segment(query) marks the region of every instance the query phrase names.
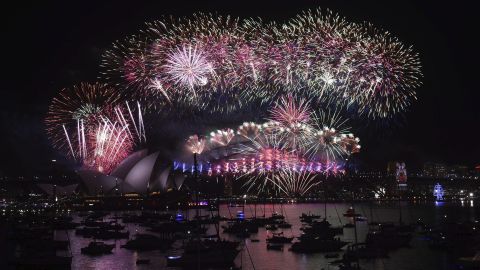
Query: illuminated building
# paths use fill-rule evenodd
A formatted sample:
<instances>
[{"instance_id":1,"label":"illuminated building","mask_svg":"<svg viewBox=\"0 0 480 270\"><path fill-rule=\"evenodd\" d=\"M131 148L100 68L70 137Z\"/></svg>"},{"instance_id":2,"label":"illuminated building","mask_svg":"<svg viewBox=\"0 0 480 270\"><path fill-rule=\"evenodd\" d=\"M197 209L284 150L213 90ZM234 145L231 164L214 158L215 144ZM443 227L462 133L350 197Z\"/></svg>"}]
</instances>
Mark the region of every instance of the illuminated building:
<instances>
[{"instance_id":1,"label":"illuminated building","mask_svg":"<svg viewBox=\"0 0 480 270\"><path fill-rule=\"evenodd\" d=\"M441 178L445 178L448 172L448 169L446 165L442 163L438 163L428 162L424 164L423 171L423 175L426 177Z\"/></svg>"},{"instance_id":2,"label":"illuminated building","mask_svg":"<svg viewBox=\"0 0 480 270\"><path fill-rule=\"evenodd\" d=\"M443 200L444 192L443 188L438 182L434 187L433 195L436 197L436 201L441 201Z\"/></svg>"}]
</instances>

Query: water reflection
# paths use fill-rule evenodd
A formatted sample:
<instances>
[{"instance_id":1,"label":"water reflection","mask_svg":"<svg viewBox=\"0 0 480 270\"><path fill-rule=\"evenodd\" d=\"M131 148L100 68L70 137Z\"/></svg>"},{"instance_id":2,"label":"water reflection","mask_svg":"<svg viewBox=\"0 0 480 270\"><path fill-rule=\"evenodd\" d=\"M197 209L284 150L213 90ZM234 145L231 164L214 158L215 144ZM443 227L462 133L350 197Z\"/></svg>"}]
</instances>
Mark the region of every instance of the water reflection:
<instances>
[{"instance_id":1,"label":"water reflection","mask_svg":"<svg viewBox=\"0 0 480 270\"><path fill-rule=\"evenodd\" d=\"M473 208L473 201L470 201L468 210L460 206L442 202L409 205L402 203L400 211L397 203L364 203L355 205L356 212L369 219L365 221L357 221L357 241L362 243L365 239L369 228L368 222L397 222L401 219L404 223L408 224L419 221L429 224L436 224L447 219L458 221L475 219L475 212ZM91 239L77 236L72 229L67 235L63 232L57 232L56 239L62 239L70 238L73 257L72 269L176 269L166 267L166 257L181 254L181 241L177 241L169 251L165 253L159 251L137 252L124 249L120 246L126 243L127 239L104 241L108 244L116 244L112 254L99 257L84 256L80 252L80 248L88 245ZM252 235L251 239L259 239L261 242L252 242L248 239L241 240L246 248L237 256L236 265L246 269L337 269L328 264L329 260L325 258L323 254L298 254L288 251L288 246L281 251L271 250L266 249L266 240L268 232L264 228L260 228L257 234ZM365 269L377 270L386 269L392 270L409 269L449 269L448 261L446 255L440 252L429 249L427 242L419 237L414 237L411 244L413 248L405 249L400 249L391 253L389 259L377 260L361 263ZM228 217L234 217L238 210L242 210L246 218L256 215L270 216L274 211L284 213L286 221L292 224L292 229L283 229L284 234L288 236L300 236L301 223L298 217L303 213L311 213L324 215L324 204L286 204L281 206L267 205L258 206L250 205L239 208L230 208L223 204L220 208L220 215ZM353 223L353 219L343 216L351 204L341 203L327 204L326 215L329 222L334 226L343 226L349 223ZM130 223L125 226L132 238L136 233L150 233L144 227ZM342 240L355 241L355 229L346 227L343 231ZM150 259L150 265L136 265L137 259ZM225 239L240 240L232 235L222 235ZM212 226L208 229L207 234L214 234L216 229ZM185 212L184 217L194 217L194 212ZM75 216L73 221L80 222L83 218ZM117 212L118 215L133 212Z\"/></svg>"}]
</instances>

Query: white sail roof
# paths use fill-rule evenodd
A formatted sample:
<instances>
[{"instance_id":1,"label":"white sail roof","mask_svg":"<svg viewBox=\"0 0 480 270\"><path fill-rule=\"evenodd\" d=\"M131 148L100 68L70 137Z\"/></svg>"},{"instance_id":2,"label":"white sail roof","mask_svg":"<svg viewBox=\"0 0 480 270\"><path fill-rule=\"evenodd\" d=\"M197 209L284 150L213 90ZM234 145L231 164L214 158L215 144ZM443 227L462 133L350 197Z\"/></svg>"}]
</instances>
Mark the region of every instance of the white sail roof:
<instances>
[{"instance_id":1,"label":"white sail roof","mask_svg":"<svg viewBox=\"0 0 480 270\"><path fill-rule=\"evenodd\" d=\"M149 187L150 182L153 170L156 162L159 155L159 151L149 155L145 157L135 164L132 168L128 173L124 181L133 188L135 192L142 193L146 193Z\"/></svg>"}]
</instances>

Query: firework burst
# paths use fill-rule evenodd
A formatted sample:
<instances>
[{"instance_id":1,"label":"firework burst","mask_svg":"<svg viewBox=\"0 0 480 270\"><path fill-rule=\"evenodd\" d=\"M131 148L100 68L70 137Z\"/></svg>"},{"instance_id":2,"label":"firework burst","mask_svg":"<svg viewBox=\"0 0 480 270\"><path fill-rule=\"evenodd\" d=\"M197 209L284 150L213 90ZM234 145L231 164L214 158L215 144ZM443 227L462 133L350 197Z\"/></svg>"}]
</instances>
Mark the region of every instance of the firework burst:
<instances>
[{"instance_id":1,"label":"firework burst","mask_svg":"<svg viewBox=\"0 0 480 270\"><path fill-rule=\"evenodd\" d=\"M231 129L228 129L224 130L219 130L216 132L212 132L210 135L210 142L221 146L225 146L228 145L235 135L235 132Z\"/></svg>"},{"instance_id":2,"label":"firework burst","mask_svg":"<svg viewBox=\"0 0 480 270\"><path fill-rule=\"evenodd\" d=\"M190 153L203 154L199 159L214 156L225 172L231 172L231 168L240 168L247 175L263 178L262 186L272 185L285 194L303 194L310 191L315 182L306 172L313 174L337 172L339 164L348 156L360 150L359 139L351 133L340 113L359 119L388 119L405 111L416 98L415 90L420 84L421 74L419 57L414 51L387 32L375 28L369 24L353 23L331 12L318 10L305 12L283 23L271 22L266 23L259 19L242 19L210 14L196 14L187 18L166 18L150 23L138 34L116 42L103 55L101 65L101 78L109 85L83 84L62 91L52 102L46 119L47 131L55 146L86 166L107 172L138 143L146 142L140 103L133 105L132 100L142 101L165 119L170 115L179 116L183 111L215 121L228 118L233 122L246 119L230 119L235 112L244 117L245 112L263 116L266 107L270 108L270 115L264 123L245 123L235 130L227 129L217 131L205 137L191 136L186 143ZM313 113L312 108L335 108L335 113Z\"/></svg>"},{"instance_id":3,"label":"firework burst","mask_svg":"<svg viewBox=\"0 0 480 270\"><path fill-rule=\"evenodd\" d=\"M81 121L87 129L91 124L96 123L104 116L108 116L112 114L113 107L121 102L121 96L114 88L98 83L92 84L82 83L71 88L66 88L61 90L57 97L52 100L46 119L47 132L55 147L59 149L65 149L66 145L64 138L64 128L77 127Z\"/></svg>"},{"instance_id":4,"label":"firework burst","mask_svg":"<svg viewBox=\"0 0 480 270\"><path fill-rule=\"evenodd\" d=\"M305 153L310 156L314 157L325 162L334 162L342 159L360 150L359 138L350 133L350 127L347 126L347 120L342 118L337 112L324 111L320 111L312 116L313 128L308 140Z\"/></svg>"},{"instance_id":5,"label":"firework burst","mask_svg":"<svg viewBox=\"0 0 480 270\"><path fill-rule=\"evenodd\" d=\"M270 111L271 115L271 120L280 123L284 127L294 127L300 124L305 124L309 122L310 118L311 110L310 112L309 102L304 99L299 99L297 102L293 96L290 95L286 97L281 97L279 102L277 102L274 108Z\"/></svg>"},{"instance_id":6,"label":"firework burst","mask_svg":"<svg viewBox=\"0 0 480 270\"><path fill-rule=\"evenodd\" d=\"M250 140L254 140L260 134L262 127L262 126L257 124L253 122L245 122L240 126L239 127L237 131L237 134L245 138Z\"/></svg>"},{"instance_id":7,"label":"firework burst","mask_svg":"<svg viewBox=\"0 0 480 270\"><path fill-rule=\"evenodd\" d=\"M92 136L90 137L86 147L87 151L83 152L83 165L89 168L95 169L101 172L108 173L116 167L122 160L126 158L133 148L133 142L128 134L128 128L117 123L113 123L105 119L104 122L97 125Z\"/></svg>"},{"instance_id":8,"label":"firework burst","mask_svg":"<svg viewBox=\"0 0 480 270\"><path fill-rule=\"evenodd\" d=\"M175 49L171 52L166 60L167 64L164 66L167 74L170 76L170 79L180 86L186 87L192 90L193 94L196 95L194 89L197 86L205 86L208 81L207 75L212 72L212 66L207 61L202 51L196 47L188 46L184 45Z\"/></svg>"},{"instance_id":9,"label":"firework burst","mask_svg":"<svg viewBox=\"0 0 480 270\"><path fill-rule=\"evenodd\" d=\"M77 163L88 168L102 171L108 173L132 150L135 143L143 143L146 139L141 107L139 102L132 109L128 102L122 102L119 93L111 87L101 84L91 84L83 83L72 88L61 90L58 97L54 98L47 114L46 122L48 134L55 147L65 153Z\"/></svg>"},{"instance_id":10,"label":"firework burst","mask_svg":"<svg viewBox=\"0 0 480 270\"><path fill-rule=\"evenodd\" d=\"M193 135L189 137L186 143L187 148L191 153L196 154L200 154L204 151L205 145L206 142L204 138L201 138L197 135Z\"/></svg>"},{"instance_id":11,"label":"firework burst","mask_svg":"<svg viewBox=\"0 0 480 270\"><path fill-rule=\"evenodd\" d=\"M134 36L130 36L124 40L113 43L112 48L108 50L102 55L100 79L106 82L113 87L120 90L118 94L124 98L128 99L133 98L139 100L149 101L158 93L150 87L151 83L155 78L155 74L151 64L151 56L149 47L151 43L150 39L146 37Z\"/></svg>"},{"instance_id":12,"label":"firework burst","mask_svg":"<svg viewBox=\"0 0 480 270\"><path fill-rule=\"evenodd\" d=\"M230 112L240 109L247 104L269 104L280 96L289 93L308 98L313 105L338 104L369 118L387 118L406 110L415 97L415 91L422 75L417 54L386 32L375 29L372 25L352 23L329 11L318 10L305 12L284 23L265 23L257 19L241 19L209 14L195 14L189 18L168 18L149 23L140 35L129 38L121 45L117 43L105 54L103 64L106 69L103 74L108 79L119 78L126 81L127 86L148 86L168 102L172 101L172 94L177 94L176 102L183 102L195 109Z\"/></svg>"},{"instance_id":13,"label":"firework burst","mask_svg":"<svg viewBox=\"0 0 480 270\"><path fill-rule=\"evenodd\" d=\"M343 173L342 164L346 158L360 150L359 139L349 132L350 128L337 112L322 112L312 113L308 108L305 101L287 97L280 100L271 111L271 114L279 117L261 124L246 122L239 126L235 132L230 129L213 131L207 138L206 143L200 142L198 136L192 136L187 143L187 147L194 148L200 145L202 156L200 160L207 165L209 174L233 174L239 179L244 179L244 186L248 192L255 191L262 193L273 191L289 196L302 196L311 191L318 183L319 178Z\"/></svg>"}]
</instances>

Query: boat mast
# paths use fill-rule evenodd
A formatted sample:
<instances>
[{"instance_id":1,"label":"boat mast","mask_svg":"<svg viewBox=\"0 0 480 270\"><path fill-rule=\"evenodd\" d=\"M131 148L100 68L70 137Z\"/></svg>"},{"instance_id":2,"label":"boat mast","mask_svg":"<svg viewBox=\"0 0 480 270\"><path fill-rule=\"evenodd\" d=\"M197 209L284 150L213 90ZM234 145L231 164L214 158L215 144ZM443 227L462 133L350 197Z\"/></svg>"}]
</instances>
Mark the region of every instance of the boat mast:
<instances>
[{"instance_id":1,"label":"boat mast","mask_svg":"<svg viewBox=\"0 0 480 270\"><path fill-rule=\"evenodd\" d=\"M372 201L370 203L370 223L373 223L374 218L373 217L373 198Z\"/></svg>"},{"instance_id":2,"label":"boat mast","mask_svg":"<svg viewBox=\"0 0 480 270\"><path fill-rule=\"evenodd\" d=\"M326 222L327 218L327 188L326 184L327 184L325 180L324 185L324 219Z\"/></svg>"},{"instance_id":3,"label":"boat mast","mask_svg":"<svg viewBox=\"0 0 480 270\"><path fill-rule=\"evenodd\" d=\"M355 244L359 243L358 242L358 239L356 223L356 214L354 205L355 195L353 191L352 193L352 202L353 218L354 232L355 240Z\"/></svg>"},{"instance_id":4,"label":"boat mast","mask_svg":"<svg viewBox=\"0 0 480 270\"><path fill-rule=\"evenodd\" d=\"M196 221L196 225L197 233L196 231L197 241L197 269L200 269L200 229L199 210L198 206L199 202L198 194L199 190L198 171L197 153L195 151L194 156L194 179L196 190L194 190L195 194L195 203Z\"/></svg>"}]
</instances>

